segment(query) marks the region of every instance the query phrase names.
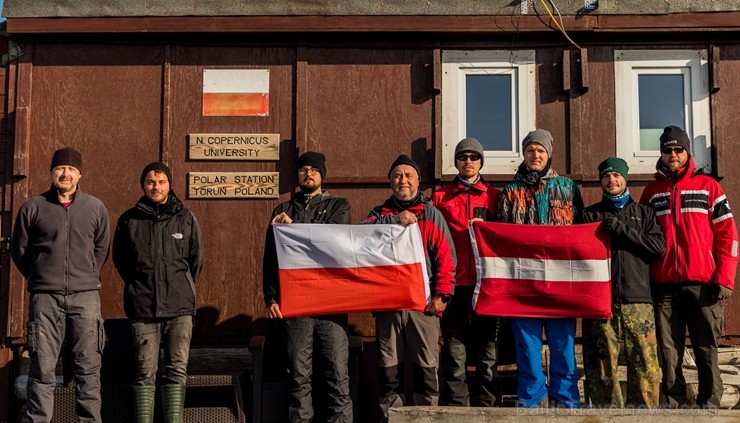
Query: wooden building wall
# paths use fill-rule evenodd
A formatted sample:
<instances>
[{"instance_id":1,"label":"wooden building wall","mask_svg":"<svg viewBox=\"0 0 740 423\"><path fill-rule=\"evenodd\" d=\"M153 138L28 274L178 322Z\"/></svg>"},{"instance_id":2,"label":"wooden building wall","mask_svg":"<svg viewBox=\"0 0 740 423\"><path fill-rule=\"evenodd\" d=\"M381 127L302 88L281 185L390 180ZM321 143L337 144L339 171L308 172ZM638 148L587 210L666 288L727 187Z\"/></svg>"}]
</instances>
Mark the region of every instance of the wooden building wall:
<instances>
[{"instance_id":1,"label":"wooden building wall","mask_svg":"<svg viewBox=\"0 0 740 423\"><path fill-rule=\"evenodd\" d=\"M102 199L109 208L112 228L121 213L141 195L138 180L142 168L151 161L162 159L173 168L173 189L197 215L204 230L206 258L198 288L197 342L243 342L245 338L264 331L261 273L264 233L272 207L292 196L295 158L308 149L327 153L327 188L352 203L352 221L359 222L372 207L391 195L386 176L389 164L401 153L409 154L422 166L427 193L447 180L440 177L441 103L438 44L419 42L396 45L387 40L372 43L343 40L342 44L300 42L286 43L263 38L196 40L189 42L132 42L124 37L97 42L40 38L25 41L25 55L9 69L18 76L11 78L15 126L12 169L12 205L4 209L14 213L28 197L49 188L49 158L55 149L69 144L83 153L82 189ZM575 60L564 70L564 48L530 41L537 52L537 125L550 130L555 137L554 169L581 182L587 204L600 197L595 168L599 161L615 152L613 51L624 46L613 44L588 46L588 86L583 88ZM205 117L201 115L202 72L209 69L270 69L270 114L265 117ZM720 90L712 95L713 133L717 148L717 162L731 203L740 204L740 171L732 164L733 151L740 142L735 132L739 122L740 44L722 45L719 66ZM186 173L202 171L280 171L280 200L208 200L186 198ZM191 161L187 159L187 133L280 133L280 160L276 162ZM26 302L20 273L11 269L8 297L11 311L6 333L13 344L22 341ZM103 270L103 317L122 317L122 284L109 260ZM735 296L728 302L725 332L731 341L740 335L740 300ZM368 313L351 316L352 332L373 336L373 322ZM650 175L635 175L631 180L632 194L638 198ZM512 175L490 175L489 179L501 187ZM565 90L563 71L572 72L571 90ZM508 48L512 43L501 41L489 48ZM3 219L3 236L10 228Z\"/></svg>"}]
</instances>

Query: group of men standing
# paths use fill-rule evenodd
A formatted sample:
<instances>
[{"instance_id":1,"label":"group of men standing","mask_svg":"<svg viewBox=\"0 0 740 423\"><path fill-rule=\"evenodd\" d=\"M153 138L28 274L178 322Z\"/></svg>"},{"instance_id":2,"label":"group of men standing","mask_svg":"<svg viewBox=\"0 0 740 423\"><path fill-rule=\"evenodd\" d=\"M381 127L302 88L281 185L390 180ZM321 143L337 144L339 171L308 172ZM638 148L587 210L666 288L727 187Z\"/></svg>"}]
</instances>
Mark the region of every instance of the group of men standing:
<instances>
[{"instance_id":1,"label":"group of men standing","mask_svg":"<svg viewBox=\"0 0 740 423\"><path fill-rule=\"evenodd\" d=\"M738 237L732 212L718 182L695 167L686 131L669 125L660 137L660 157L656 165L656 180L647 185L639 202L633 200L627 186L629 166L622 158L611 157L598 164L602 200L586 208L576 183L552 170L553 136L543 128L530 132L521 142L524 159L512 181L500 191L485 182L480 173L484 160L483 146L474 138L462 139L455 148L456 179L427 198L419 189L420 167L406 155L399 156L388 171L392 195L369 213L362 223L418 224L424 242L431 296L425 311L375 312L379 364L379 402L383 420L387 420L389 408L404 405L404 359L411 359L414 405L495 405L497 400L495 391L498 337L505 323L511 325L516 351L518 404L523 407L580 407L575 351L576 319L568 318L495 317L475 314L471 301L477 281L476 265L468 228L475 221L557 226L601 221L611 239L612 318L583 320L584 360L587 393L595 406L680 407L688 402L682 367L687 327L700 374L696 405L719 408L723 388L717 359L723 319L722 301L732 295L737 264ZM310 421L313 414L311 393L311 356L321 363L327 421L352 422L352 411L346 375L347 347L346 316L317 316L285 319L290 371L290 421ZM275 209L271 223L348 223L349 203L332 197L335 207L327 205L328 194L320 188L327 169L323 154L308 151L298 159L299 195ZM268 318L279 318L279 280L269 227L265 255L264 284ZM622 394L617 370L621 341L628 360L626 399ZM543 329L550 350L549 385L542 368ZM475 364L475 390L471 395L466 379L468 362ZM289 328L297 323L311 330L295 331ZM441 390L436 376L440 364L443 384ZM440 333L443 340L441 355L437 348ZM319 329L330 321L335 330Z\"/></svg>"},{"instance_id":2,"label":"group of men standing","mask_svg":"<svg viewBox=\"0 0 740 423\"><path fill-rule=\"evenodd\" d=\"M686 131L669 125L660 137L661 156L656 166L656 180L647 185L639 203L633 200L627 186L629 167L623 159L610 157L598 165L603 198L585 209L577 184L551 169L554 139L546 129L532 131L522 141L523 160L512 182L499 191L481 177L485 149L474 137L461 140L455 148L456 179L427 197L419 190L421 171L410 157L399 155L388 171L392 196L369 212L362 224L418 225L423 243L431 295L424 312L406 310L375 313L379 368L380 408L386 421L389 408L404 405L405 359L410 360L415 405L433 405L442 404L494 406L497 401L495 392L498 335L506 323L514 334L520 407L580 406L574 346L576 319L484 316L473 312L472 299L477 281L476 263L468 228L475 220L537 225L565 225L601 221L611 237L612 320L583 319L584 361L588 392L594 405L658 407L661 395L668 406L679 407L687 402L685 379L682 372L686 328L691 339L699 375L697 405L718 408L723 390L717 355L723 320L723 301L733 294L739 240L731 209L719 183L696 168ZM107 259L110 240L108 216L104 203L80 190L82 155L71 147L55 151L51 165L52 188L22 205L13 231L12 258L27 281L30 294L28 345L31 359L28 388L27 416L32 422L51 420L56 362L65 339L73 356L79 421L101 422L100 371L104 333L100 311L100 270ZM160 343L165 345L165 370L160 386L166 421L182 421L187 363L195 309L195 286L202 264L202 240L198 222L171 189L172 176L168 166L156 161L145 167L140 178L142 198L117 221L113 243L113 261L124 283L124 310L132 322L137 366L133 398L136 422L152 422ZM323 383L322 416L333 422L353 422L348 369L349 349L346 314L282 319L273 224L350 223L350 203L321 188L327 172L324 154L307 151L297 160L298 194L274 209L265 241L263 279L267 318L280 320L288 356L290 422L313 420L312 379ZM617 370L621 339L628 359L627 399L622 396ZM543 329L550 349L549 386L542 366ZM475 390L470 394L466 378L468 361L475 365ZM443 383L440 390L437 375L440 366ZM444 345L437 351L440 334Z\"/></svg>"},{"instance_id":3,"label":"group of men standing","mask_svg":"<svg viewBox=\"0 0 740 423\"><path fill-rule=\"evenodd\" d=\"M55 369L62 345L66 341L71 357L77 402L76 409L80 422L102 422L100 372L105 336L100 308L100 271L108 258L110 242L110 229L107 209L100 200L82 191L79 183L82 176L82 155L74 148L62 148L53 153L50 172L52 186L48 191L30 199L20 207L13 232L12 257L19 270L27 280L30 293L28 328L28 347L30 358L27 392L26 419L33 422L51 422L54 407ZM163 378L160 383L163 417L166 422L182 422L187 366L196 304L194 284L201 270L202 254L201 232L196 218L182 203L171 188L172 176L169 168L159 161L145 166L139 180L143 194L134 207L122 214L116 227L113 242L113 261L124 283L124 310L131 321L135 352L136 368L133 396L135 423L152 423L153 417L160 345L165 347Z\"/></svg>"}]
</instances>

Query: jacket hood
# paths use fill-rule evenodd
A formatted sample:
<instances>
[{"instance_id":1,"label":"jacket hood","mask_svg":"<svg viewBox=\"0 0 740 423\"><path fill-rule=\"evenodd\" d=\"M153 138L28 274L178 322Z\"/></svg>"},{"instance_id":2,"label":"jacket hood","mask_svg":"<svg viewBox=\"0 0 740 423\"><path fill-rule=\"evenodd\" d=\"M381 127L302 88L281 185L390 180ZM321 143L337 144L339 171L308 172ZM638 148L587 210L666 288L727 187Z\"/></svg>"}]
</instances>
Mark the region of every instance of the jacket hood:
<instances>
[{"instance_id":1,"label":"jacket hood","mask_svg":"<svg viewBox=\"0 0 740 423\"><path fill-rule=\"evenodd\" d=\"M483 193L488 191L489 186L485 181L481 175L474 184L467 184L462 181L458 175L454 180L454 184L453 193L457 194L464 191L469 190L477 191Z\"/></svg>"},{"instance_id":2,"label":"jacket hood","mask_svg":"<svg viewBox=\"0 0 740 423\"><path fill-rule=\"evenodd\" d=\"M162 215L173 215L179 212L183 208L183 204L173 191L171 189L166 204L155 204L145 196L140 197L136 205L137 209L146 214L158 217Z\"/></svg>"},{"instance_id":3,"label":"jacket hood","mask_svg":"<svg viewBox=\"0 0 740 423\"><path fill-rule=\"evenodd\" d=\"M695 174L703 172L700 168L697 171L696 165L692 156L689 156L687 163L683 168L679 169L676 173L678 179L680 180L689 177L694 176ZM659 158L656 164L656 171L654 175L655 179L672 179L671 175L666 172L661 159Z\"/></svg>"}]
</instances>

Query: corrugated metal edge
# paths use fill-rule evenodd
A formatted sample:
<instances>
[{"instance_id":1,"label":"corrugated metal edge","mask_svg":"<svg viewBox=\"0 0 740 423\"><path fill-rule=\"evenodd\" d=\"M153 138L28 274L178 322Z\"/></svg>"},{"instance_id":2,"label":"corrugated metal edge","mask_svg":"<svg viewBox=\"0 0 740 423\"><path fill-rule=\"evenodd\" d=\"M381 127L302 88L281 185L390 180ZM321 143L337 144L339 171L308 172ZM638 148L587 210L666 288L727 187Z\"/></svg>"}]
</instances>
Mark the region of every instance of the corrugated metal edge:
<instances>
[{"instance_id":1,"label":"corrugated metal edge","mask_svg":"<svg viewBox=\"0 0 740 423\"><path fill-rule=\"evenodd\" d=\"M470 16L481 15L518 15L522 13L521 1L525 1L524 9L527 14L547 14L541 2L537 0L321 0L189 0L5 0L3 13L8 18L80 17L125 17L230 16L379 16L450 15ZM594 10L585 9L586 0L552 0L562 15L599 14L630 15L740 11L740 1L712 1L680 0L660 1L626 0L619 1L605 0L598 1L598 7ZM547 6L555 13L552 2L546 1Z\"/></svg>"}]
</instances>

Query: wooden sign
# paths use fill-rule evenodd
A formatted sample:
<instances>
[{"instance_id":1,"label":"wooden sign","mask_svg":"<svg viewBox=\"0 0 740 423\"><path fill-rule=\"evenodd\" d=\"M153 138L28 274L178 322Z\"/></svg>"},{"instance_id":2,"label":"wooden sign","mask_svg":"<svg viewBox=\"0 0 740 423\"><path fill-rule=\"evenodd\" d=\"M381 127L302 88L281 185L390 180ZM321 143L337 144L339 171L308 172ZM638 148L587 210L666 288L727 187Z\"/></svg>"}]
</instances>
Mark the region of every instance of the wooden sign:
<instances>
[{"instance_id":1,"label":"wooden sign","mask_svg":"<svg viewBox=\"0 0 740 423\"><path fill-rule=\"evenodd\" d=\"M190 172L188 176L188 198L194 199L201 198L209 198L213 199L224 198L236 199L257 198L279 198L279 172Z\"/></svg>"},{"instance_id":2,"label":"wooden sign","mask_svg":"<svg viewBox=\"0 0 740 423\"><path fill-rule=\"evenodd\" d=\"M246 161L279 160L279 134L188 134L189 159L198 160L233 160Z\"/></svg>"}]
</instances>

